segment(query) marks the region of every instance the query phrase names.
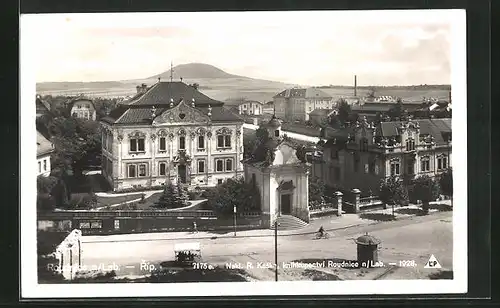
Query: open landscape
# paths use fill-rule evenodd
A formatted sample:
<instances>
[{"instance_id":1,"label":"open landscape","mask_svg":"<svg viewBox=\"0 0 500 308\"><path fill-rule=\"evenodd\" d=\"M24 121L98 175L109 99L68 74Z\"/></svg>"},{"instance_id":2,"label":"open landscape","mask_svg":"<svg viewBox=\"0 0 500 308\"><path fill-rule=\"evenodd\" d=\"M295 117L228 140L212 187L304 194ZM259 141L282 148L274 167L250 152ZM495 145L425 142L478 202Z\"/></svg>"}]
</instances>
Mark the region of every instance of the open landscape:
<instances>
[{"instance_id":1,"label":"open landscape","mask_svg":"<svg viewBox=\"0 0 500 308\"><path fill-rule=\"evenodd\" d=\"M229 74L211 65L199 63L192 63L183 65L179 65L174 68L174 79L178 80L182 77L184 82L191 84L195 83L199 84L199 90L206 95L217 100L224 101L229 105L235 104L243 99L264 102L271 101L275 95L287 88L307 85L295 85L274 81L264 80ZM151 85L157 82L159 77L163 80L170 80L170 70L156 75L141 79L118 81L78 82L45 82L37 83L37 93L41 95L76 95L83 94L98 97L122 97L131 96L136 93L136 86L143 83ZM421 102L423 97L432 97L440 99L447 99L450 86L438 86L416 85L418 86L384 87L373 87L377 96L397 96L406 101L416 101ZM354 95L354 88L349 86L330 86L320 88L335 99ZM369 90L370 86L358 86L358 96L365 96Z\"/></svg>"}]
</instances>

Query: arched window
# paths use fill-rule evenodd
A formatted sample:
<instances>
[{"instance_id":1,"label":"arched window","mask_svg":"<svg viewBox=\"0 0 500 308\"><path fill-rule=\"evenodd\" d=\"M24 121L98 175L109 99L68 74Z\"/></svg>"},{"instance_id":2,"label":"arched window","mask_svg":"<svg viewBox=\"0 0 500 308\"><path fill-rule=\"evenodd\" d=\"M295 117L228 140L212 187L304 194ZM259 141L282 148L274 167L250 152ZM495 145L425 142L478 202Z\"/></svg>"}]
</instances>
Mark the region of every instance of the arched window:
<instances>
[{"instance_id":1,"label":"arched window","mask_svg":"<svg viewBox=\"0 0 500 308\"><path fill-rule=\"evenodd\" d=\"M179 139L179 149L181 150L185 150L185 136L180 136Z\"/></svg>"}]
</instances>

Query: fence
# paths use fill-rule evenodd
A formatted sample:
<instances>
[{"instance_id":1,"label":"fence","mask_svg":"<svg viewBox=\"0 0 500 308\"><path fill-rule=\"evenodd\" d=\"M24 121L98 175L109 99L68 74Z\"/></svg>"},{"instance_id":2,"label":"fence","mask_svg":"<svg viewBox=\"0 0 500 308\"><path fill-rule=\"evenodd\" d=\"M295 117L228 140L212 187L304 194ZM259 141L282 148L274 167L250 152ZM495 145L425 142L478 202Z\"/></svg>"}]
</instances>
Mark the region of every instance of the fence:
<instances>
[{"instance_id":1,"label":"fence","mask_svg":"<svg viewBox=\"0 0 500 308\"><path fill-rule=\"evenodd\" d=\"M232 216L226 217L219 217L211 211L141 211L108 211L104 212L100 211L60 211L47 214L39 217L39 229L59 231L66 229L76 228L81 230L83 235L116 234L166 231L192 231L196 221L197 230L202 231L231 230L234 229L234 221ZM256 229L262 227L262 222L261 213L257 212L238 213L236 221L237 230L241 230ZM61 222L67 222L62 225Z\"/></svg>"}]
</instances>

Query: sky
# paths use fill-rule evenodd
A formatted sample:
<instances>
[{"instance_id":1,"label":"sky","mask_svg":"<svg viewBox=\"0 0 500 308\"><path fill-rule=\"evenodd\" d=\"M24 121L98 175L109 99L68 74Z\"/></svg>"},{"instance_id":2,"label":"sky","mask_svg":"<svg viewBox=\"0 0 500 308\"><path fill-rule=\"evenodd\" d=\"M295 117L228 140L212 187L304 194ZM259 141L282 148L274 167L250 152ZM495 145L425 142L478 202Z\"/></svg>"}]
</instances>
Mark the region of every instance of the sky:
<instances>
[{"instance_id":1,"label":"sky","mask_svg":"<svg viewBox=\"0 0 500 308\"><path fill-rule=\"evenodd\" d=\"M351 85L356 74L359 85L388 85L451 84L453 25L453 11L428 11L381 11L263 12L154 13L144 14L42 14L21 16L21 49L24 41L35 45L36 82L65 81L108 81L138 79L144 78L169 70L171 61L176 65L195 62L211 64L229 73L256 78L297 84L320 85Z\"/></svg>"}]
</instances>

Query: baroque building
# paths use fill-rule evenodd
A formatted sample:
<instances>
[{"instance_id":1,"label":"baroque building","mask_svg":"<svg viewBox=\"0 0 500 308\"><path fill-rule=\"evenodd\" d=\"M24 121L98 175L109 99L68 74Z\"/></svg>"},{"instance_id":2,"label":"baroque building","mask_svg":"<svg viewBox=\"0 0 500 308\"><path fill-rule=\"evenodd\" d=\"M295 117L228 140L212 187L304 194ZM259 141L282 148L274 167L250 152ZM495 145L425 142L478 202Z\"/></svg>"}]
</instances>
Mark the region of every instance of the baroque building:
<instances>
[{"instance_id":1,"label":"baroque building","mask_svg":"<svg viewBox=\"0 0 500 308\"><path fill-rule=\"evenodd\" d=\"M340 130L333 136L328 137L326 142L323 146L323 155L321 160L314 162L322 167L314 168L316 175L321 177L329 185L347 190L354 189L359 189L364 192L377 192L382 178L393 176L400 176L407 180L425 174L433 177L448 169L451 165L452 148L451 137L451 119L447 118L437 119L424 119L405 121L382 122L377 126L369 122L365 118L352 127Z\"/></svg>"},{"instance_id":2,"label":"baroque building","mask_svg":"<svg viewBox=\"0 0 500 308\"><path fill-rule=\"evenodd\" d=\"M159 82L148 88L140 87L145 91L139 91L129 102L120 105L101 120L102 130L102 172L115 191L133 188L145 188L158 186L179 181L191 186L207 187L221 184L224 180L244 174L241 162L243 158L243 119L224 107L223 103L210 98L183 82Z\"/></svg>"}]
</instances>

